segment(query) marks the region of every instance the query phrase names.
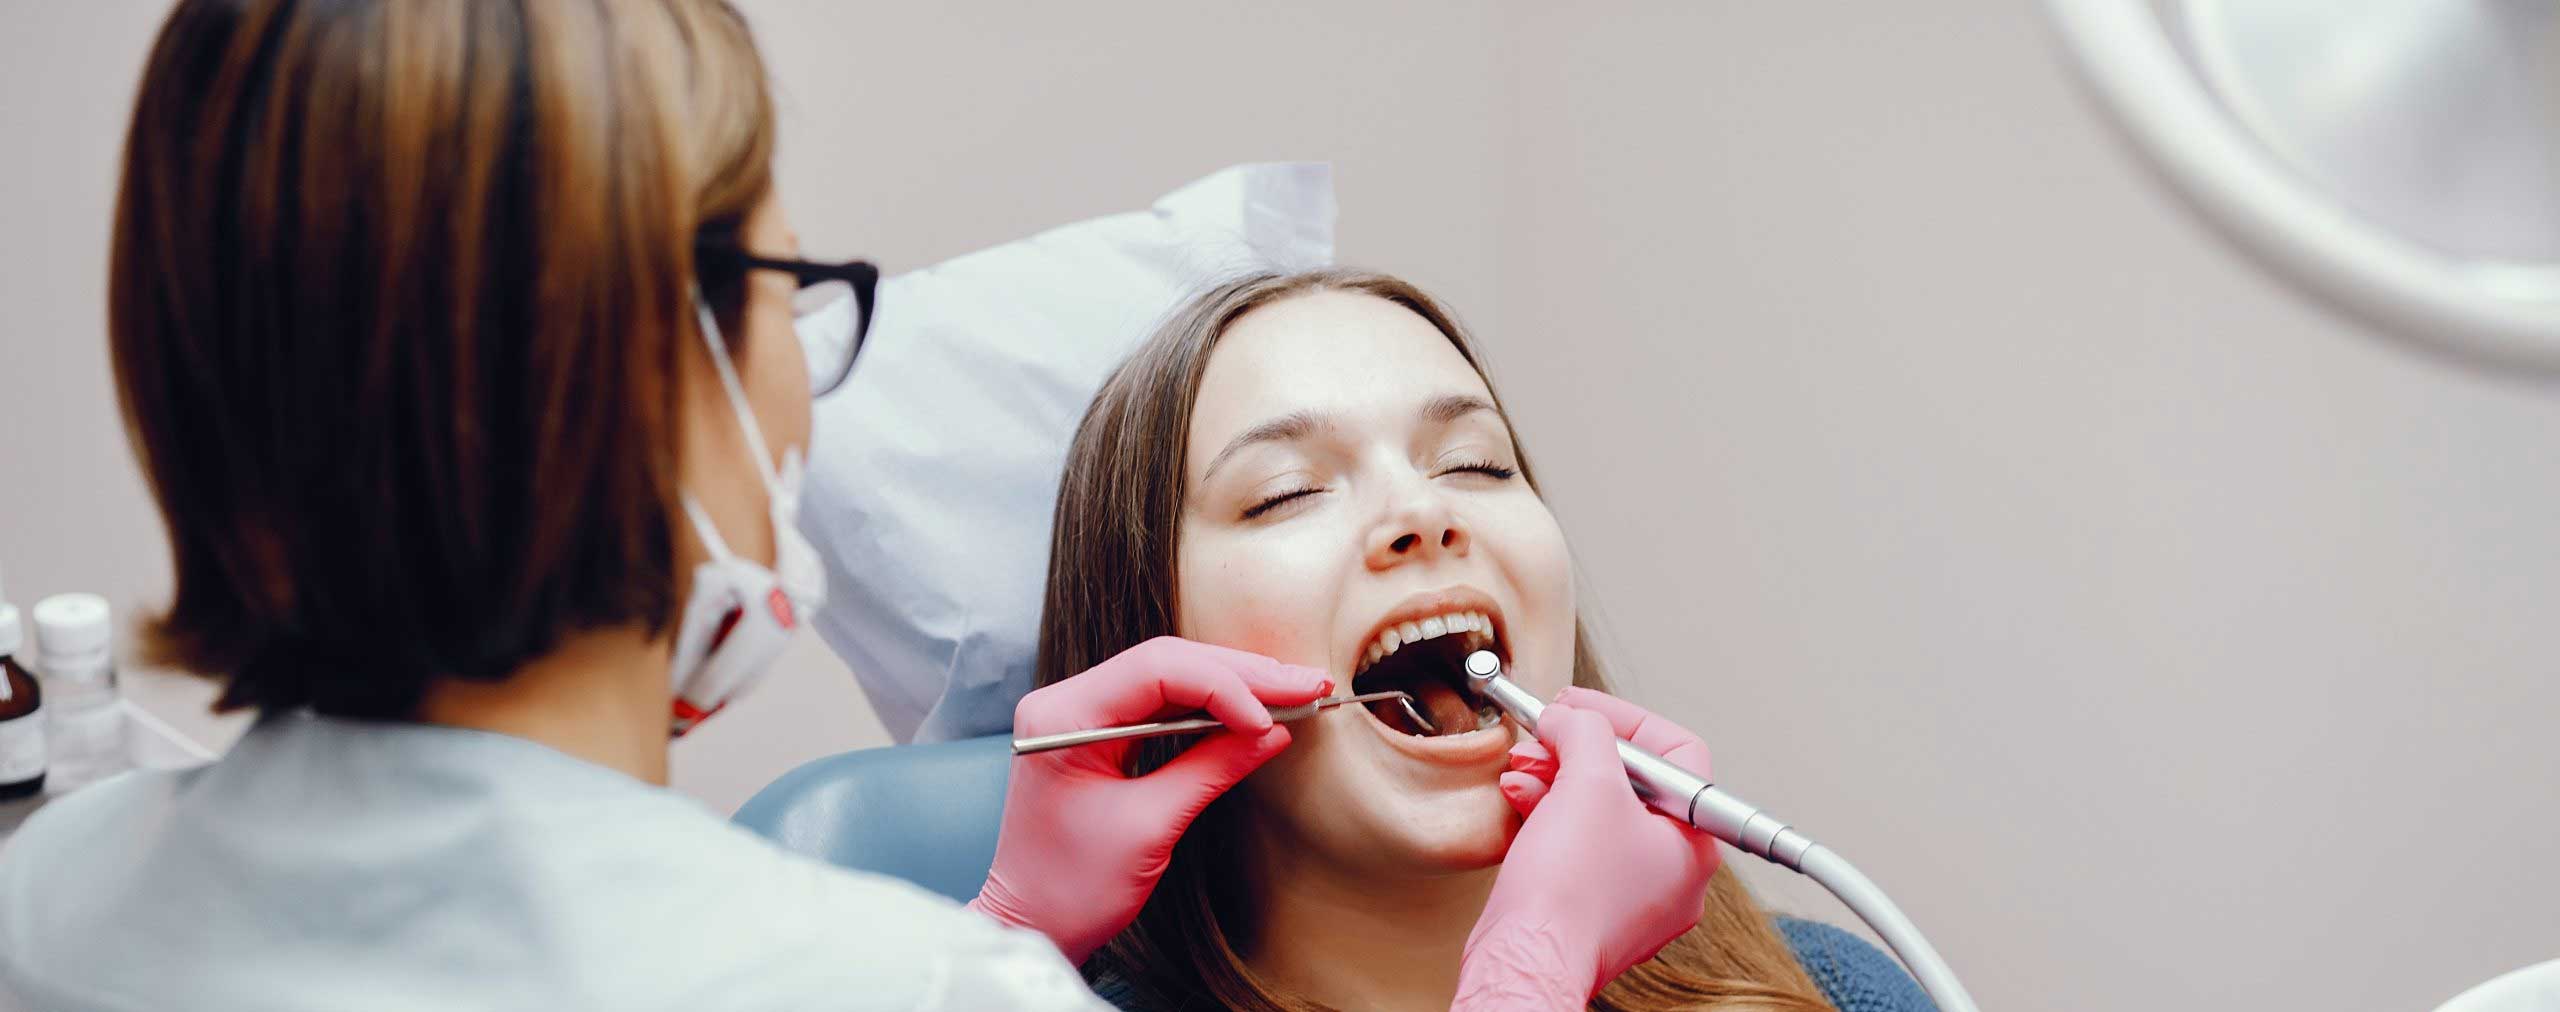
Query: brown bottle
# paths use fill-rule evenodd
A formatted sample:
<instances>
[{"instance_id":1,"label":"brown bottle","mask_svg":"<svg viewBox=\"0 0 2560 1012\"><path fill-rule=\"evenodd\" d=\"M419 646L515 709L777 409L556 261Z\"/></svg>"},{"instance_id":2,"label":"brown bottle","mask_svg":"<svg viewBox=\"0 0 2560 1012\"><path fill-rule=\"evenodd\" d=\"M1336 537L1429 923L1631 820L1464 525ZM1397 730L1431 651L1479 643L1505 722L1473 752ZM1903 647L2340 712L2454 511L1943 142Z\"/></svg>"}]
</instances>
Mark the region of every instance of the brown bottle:
<instances>
[{"instance_id":1,"label":"brown bottle","mask_svg":"<svg viewBox=\"0 0 2560 1012\"><path fill-rule=\"evenodd\" d=\"M0 601L0 802L36 795L43 789L48 765L39 685L34 677L14 657L23 644L23 632L17 608Z\"/></svg>"}]
</instances>

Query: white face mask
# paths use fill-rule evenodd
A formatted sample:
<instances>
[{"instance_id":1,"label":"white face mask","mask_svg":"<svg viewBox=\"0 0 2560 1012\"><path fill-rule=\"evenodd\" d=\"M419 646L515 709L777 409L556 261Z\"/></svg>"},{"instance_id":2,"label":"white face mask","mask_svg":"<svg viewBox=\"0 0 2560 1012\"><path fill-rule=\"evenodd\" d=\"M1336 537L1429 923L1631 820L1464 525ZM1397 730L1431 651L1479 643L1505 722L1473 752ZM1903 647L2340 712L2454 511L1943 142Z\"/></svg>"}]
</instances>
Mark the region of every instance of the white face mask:
<instances>
[{"instance_id":1,"label":"white face mask","mask_svg":"<svg viewBox=\"0 0 2560 1012\"><path fill-rule=\"evenodd\" d=\"M695 498L686 492L681 502L694 529L711 556L694 570L689 599L679 620L671 670L673 698L672 736L680 736L713 714L765 672L824 600L824 572L816 552L796 523L804 466L800 447L787 448L777 471L712 315L697 293L695 299L699 326L766 488L775 543L775 563L771 569L733 554Z\"/></svg>"}]
</instances>

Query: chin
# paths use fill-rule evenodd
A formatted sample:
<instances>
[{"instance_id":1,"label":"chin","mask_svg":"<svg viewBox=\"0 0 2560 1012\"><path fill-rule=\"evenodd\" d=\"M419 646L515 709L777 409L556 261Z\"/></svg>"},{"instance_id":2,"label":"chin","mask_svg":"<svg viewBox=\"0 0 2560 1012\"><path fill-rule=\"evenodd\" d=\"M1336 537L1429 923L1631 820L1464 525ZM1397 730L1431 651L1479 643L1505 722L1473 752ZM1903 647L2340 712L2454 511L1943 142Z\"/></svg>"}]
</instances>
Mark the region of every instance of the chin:
<instances>
[{"instance_id":1,"label":"chin","mask_svg":"<svg viewBox=\"0 0 2560 1012\"><path fill-rule=\"evenodd\" d=\"M1413 817L1400 826L1395 842L1418 870L1445 873L1468 871L1499 866L1521 821L1494 782L1479 788L1470 787L1414 805Z\"/></svg>"}]
</instances>

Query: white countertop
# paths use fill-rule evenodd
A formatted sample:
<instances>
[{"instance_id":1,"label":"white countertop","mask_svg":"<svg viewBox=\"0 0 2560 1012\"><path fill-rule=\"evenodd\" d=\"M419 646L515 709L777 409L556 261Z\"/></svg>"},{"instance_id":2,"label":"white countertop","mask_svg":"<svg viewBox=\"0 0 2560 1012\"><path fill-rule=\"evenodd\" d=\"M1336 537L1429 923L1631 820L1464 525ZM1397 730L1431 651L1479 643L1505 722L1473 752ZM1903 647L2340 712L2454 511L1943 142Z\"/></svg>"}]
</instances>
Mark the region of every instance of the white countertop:
<instances>
[{"instance_id":1,"label":"white countertop","mask_svg":"<svg viewBox=\"0 0 2560 1012\"><path fill-rule=\"evenodd\" d=\"M253 716L247 712L216 716L210 708L219 688L209 680L159 671L127 671L119 673L130 750L136 765L148 768L177 768L209 761L224 751L245 731ZM43 805L52 793L24 800L0 803L0 842L4 842L16 827Z\"/></svg>"}]
</instances>

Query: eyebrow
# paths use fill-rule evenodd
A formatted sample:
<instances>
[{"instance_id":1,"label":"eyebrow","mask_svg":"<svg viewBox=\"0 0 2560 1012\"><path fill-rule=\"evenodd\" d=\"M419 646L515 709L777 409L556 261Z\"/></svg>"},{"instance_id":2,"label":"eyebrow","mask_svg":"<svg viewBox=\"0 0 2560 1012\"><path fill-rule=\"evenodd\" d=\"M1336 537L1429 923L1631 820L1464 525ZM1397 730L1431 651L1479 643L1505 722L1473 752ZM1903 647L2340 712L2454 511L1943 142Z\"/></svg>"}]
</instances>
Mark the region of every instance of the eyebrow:
<instances>
[{"instance_id":1,"label":"eyebrow","mask_svg":"<svg viewBox=\"0 0 2560 1012\"><path fill-rule=\"evenodd\" d=\"M1499 413L1495 406L1487 399L1468 394L1448 394L1437 397L1426 403L1421 413L1424 420L1436 424L1443 424L1476 412Z\"/></svg>"},{"instance_id":2,"label":"eyebrow","mask_svg":"<svg viewBox=\"0 0 2560 1012\"><path fill-rule=\"evenodd\" d=\"M1304 409L1266 420L1243 432L1226 444L1210 462L1200 480L1204 485L1227 460L1246 448L1261 443L1298 441L1330 425L1331 421Z\"/></svg>"},{"instance_id":3,"label":"eyebrow","mask_svg":"<svg viewBox=\"0 0 2560 1012\"><path fill-rule=\"evenodd\" d=\"M1333 424L1328 418L1303 409L1265 420L1230 440L1208 464L1200 480L1205 484L1227 460L1248 447L1263 443L1299 441ZM1493 404L1484 398L1469 394L1444 394L1426 402L1419 414L1429 424L1444 424L1477 412L1499 413Z\"/></svg>"}]
</instances>

